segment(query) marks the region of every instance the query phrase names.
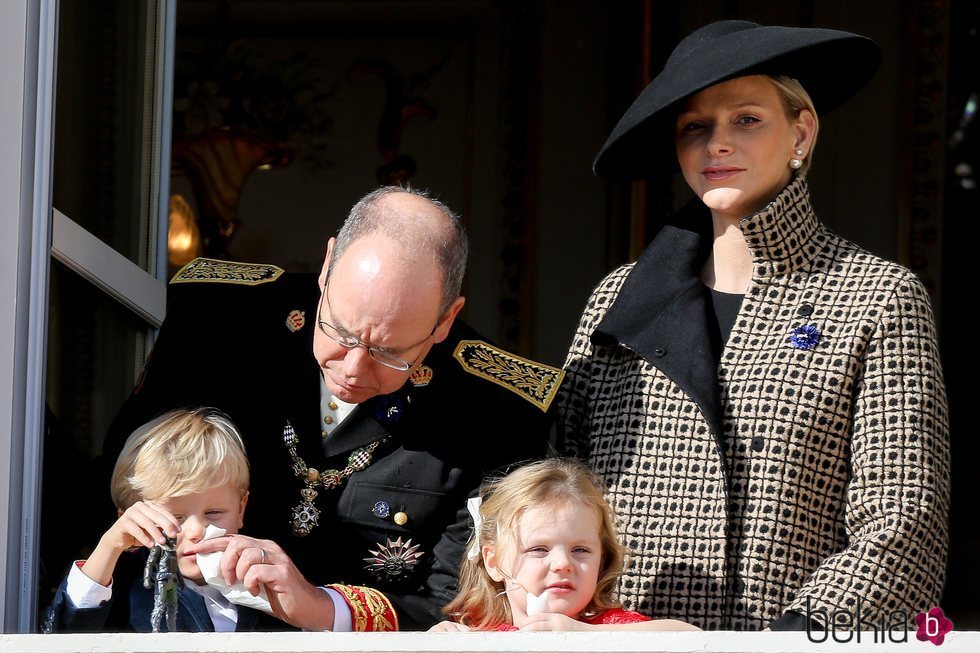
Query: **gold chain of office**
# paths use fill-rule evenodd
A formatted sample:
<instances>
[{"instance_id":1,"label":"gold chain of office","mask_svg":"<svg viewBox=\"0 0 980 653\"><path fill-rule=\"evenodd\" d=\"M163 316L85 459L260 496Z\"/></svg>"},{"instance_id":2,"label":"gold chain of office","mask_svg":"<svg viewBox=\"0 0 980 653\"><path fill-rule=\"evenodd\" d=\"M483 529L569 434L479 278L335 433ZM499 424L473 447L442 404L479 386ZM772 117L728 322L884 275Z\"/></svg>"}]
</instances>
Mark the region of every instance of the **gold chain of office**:
<instances>
[{"instance_id":1,"label":"gold chain of office","mask_svg":"<svg viewBox=\"0 0 980 653\"><path fill-rule=\"evenodd\" d=\"M300 490L301 500L293 509L291 519L292 530L297 536L306 537L318 523L320 512L314 504L318 494L317 488L321 487L326 490L331 490L340 486L344 480L354 473L367 468L372 463L374 450L389 438L384 438L353 451L348 458L348 465L342 470L328 469L321 472L309 466L297 452L298 439L291 424L287 421L283 431L283 439L292 460L292 470L307 486Z\"/></svg>"}]
</instances>

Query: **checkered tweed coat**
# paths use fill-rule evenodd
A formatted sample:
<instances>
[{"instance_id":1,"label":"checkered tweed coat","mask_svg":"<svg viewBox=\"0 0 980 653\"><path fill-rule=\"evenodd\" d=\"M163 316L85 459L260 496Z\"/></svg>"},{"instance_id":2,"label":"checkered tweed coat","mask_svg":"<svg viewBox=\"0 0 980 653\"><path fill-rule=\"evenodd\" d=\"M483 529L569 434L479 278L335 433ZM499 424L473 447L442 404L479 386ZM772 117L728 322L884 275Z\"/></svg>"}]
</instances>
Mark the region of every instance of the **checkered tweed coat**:
<instances>
[{"instance_id":1,"label":"checkered tweed coat","mask_svg":"<svg viewBox=\"0 0 980 653\"><path fill-rule=\"evenodd\" d=\"M921 282L905 268L871 255L828 230L812 213L805 177L797 177L767 208L742 220L741 227L753 255L753 278L717 365L709 341L707 293L697 274L710 246L710 221L701 208L688 225L666 226L635 264L625 265L607 276L593 292L569 350L560 404L560 450L587 459L605 481L625 542L633 552L621 581L621 597L627 607L657 617L679 618L710 629L760 629L810 610L843 608L852 613L860 600L862 614L880 624L881 616L903 609L909 617L938 603L945 576L949 482L947 407L930 304ZM809 350L791 345L791 334L805 324L815 326L820 341Z\"/></svg>"}]
</instances>

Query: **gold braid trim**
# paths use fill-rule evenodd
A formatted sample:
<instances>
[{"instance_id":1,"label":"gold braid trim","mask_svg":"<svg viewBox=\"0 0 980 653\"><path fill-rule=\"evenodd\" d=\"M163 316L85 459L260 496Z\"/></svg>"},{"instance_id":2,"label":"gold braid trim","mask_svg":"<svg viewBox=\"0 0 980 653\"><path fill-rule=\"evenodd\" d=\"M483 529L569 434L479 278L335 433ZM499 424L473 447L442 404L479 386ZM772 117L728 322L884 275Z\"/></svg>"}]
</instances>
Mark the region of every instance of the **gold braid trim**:
<instances>
[{"instance_id":1,"label":"gold braid trim","mask_svg":"<svg viewBox=\"0 0 980 653\"><path fill-rule=\"evenodd\" d=\"M389 599L381 592L370 587L335 584L326 586L341 594L351 609L353 631L358 632L374 632L395 631L399 630L398 618L393 606Z\"/></svg>"},{"instance_id":2,"label":"gold braid trim","mask_svg":"<svg viewBox=\"0 0 980 653\"><path fill-rule=\"evenodd\" d=\"M483 378L511 391L537 406L543 411L547 411L556 394L565 374L564 370L546 365L520 357L478 340L461 340L452 354L467 372Z\"/></svg>"},{"instance_id":3,"label":"gold braid trim","mask_svg":"<svg viewBox=\"0 0 980 653\"><path fill-rule=\"evenodd\" d=\"M178 271L171 280L171 284L183 283L210 282L252 286L270 282L275 280L283 273L282 269L274 265L236 262L199 257L187 264Z\"/></svg>"}]
</instances>

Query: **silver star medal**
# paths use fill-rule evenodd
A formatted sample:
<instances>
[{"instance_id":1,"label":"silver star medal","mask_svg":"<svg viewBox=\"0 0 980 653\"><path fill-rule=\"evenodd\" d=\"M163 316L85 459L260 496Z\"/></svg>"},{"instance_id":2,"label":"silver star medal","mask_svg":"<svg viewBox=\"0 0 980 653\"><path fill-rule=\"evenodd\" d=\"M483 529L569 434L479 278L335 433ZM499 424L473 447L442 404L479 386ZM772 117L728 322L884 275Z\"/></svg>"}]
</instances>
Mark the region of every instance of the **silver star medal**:
<instances>
[{"instance_id":1,"label":"silver star medal","mask_svg":"<svg viewBox=\"0 0 980 653\"><path fill-rule=\"evenodd\" d=\"M395 580L408 575L425 552L419 551L419 545L412 545L410 539L404 543L400 537L393 542L389 537L385 545L378 544L378 550L369 550L373 557L362 559L368 563L364 568L379 578L383 577L389 580Z\"/></svg>"}]
</instances>

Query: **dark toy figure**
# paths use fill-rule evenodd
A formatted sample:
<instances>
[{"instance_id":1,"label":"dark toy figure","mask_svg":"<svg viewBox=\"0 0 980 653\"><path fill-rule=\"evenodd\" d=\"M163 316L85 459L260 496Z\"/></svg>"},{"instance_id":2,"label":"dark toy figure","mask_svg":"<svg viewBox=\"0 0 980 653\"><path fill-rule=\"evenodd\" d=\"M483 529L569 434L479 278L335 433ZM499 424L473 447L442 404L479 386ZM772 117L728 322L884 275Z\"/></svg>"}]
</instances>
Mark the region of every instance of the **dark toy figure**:
<instances>
[{"instance_id":1,"label":"dark toy figure","mask_svg":"<svg viewBox=\"0 0 980 653\"><path fill-rule=\"evenodd\" d=\"M167 537L166 543L152 547L144 571L144 587L150 589L155 581L154 605L151 615L151 622L152 632L156 633L160 632L161 619L166 611L167 628L170 633L176 631L176 622L178 599L178 589L183 587L184 581L179 571L176 553L176 539Z\"/></svg>"}]
</instances>

